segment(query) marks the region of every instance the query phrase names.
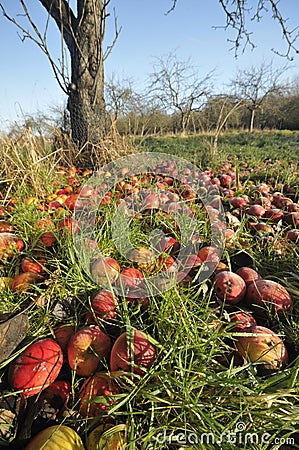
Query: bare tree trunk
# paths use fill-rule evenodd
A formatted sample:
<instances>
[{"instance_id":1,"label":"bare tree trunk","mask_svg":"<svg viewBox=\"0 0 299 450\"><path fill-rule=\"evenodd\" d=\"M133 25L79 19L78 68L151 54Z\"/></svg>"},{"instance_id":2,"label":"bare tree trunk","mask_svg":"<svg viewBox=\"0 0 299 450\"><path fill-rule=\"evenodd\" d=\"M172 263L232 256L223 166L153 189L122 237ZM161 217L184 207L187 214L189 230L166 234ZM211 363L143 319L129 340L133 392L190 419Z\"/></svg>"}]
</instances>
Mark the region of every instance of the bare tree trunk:
<instances>
[{"instance_id":1,"label":"bare tree trunk","mask_svg":"<svg viewBox=\"0 0 299 450\"><path fill-rule=\"evenodd\" d=\"M254 107L251 111L250 123L250 127L249 129L250 133L252 133L254 129L254 122L255 114L255 110Z\"/></svg>"}]
</instances>

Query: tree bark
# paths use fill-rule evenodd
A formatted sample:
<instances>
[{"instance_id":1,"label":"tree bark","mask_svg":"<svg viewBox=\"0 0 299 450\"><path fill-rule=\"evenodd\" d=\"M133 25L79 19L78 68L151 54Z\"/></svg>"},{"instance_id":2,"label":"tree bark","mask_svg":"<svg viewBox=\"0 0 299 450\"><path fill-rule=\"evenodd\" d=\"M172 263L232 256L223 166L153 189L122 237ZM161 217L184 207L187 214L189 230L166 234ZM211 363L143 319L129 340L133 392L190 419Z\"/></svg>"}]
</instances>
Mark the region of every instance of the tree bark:
<instances>
[{"instance_id":1,"label":"tree bark","mask_svg":"<svg viewBox=\"0 0 299 450\"><path fill-rule=\"evenodd\" d=\"M70 53L71 65L71 79L68 88L68 99L67 106L70 116L71 130L73 139L80 148L87 143L98 143L104 136L106 129L106 112L104 96L104 75L103 52L103 42L105 30L105 10L102 0L77 0L77 18L70 7L68 0L40 0L41 4L46 8L49 14L53 17Z\"/></svg>"},{"instance_id":2,"label":"tree bark","mask_svg":"<svg viewBox=\"0 0 299 450\"><path fill-rule=\"evenodd\" d=\"M249 129L250 133L252 133L254 129L254 124L255 114L255 110L254 107L251 111L250 123L250 127Z\"/></svg>"}]
</instances>

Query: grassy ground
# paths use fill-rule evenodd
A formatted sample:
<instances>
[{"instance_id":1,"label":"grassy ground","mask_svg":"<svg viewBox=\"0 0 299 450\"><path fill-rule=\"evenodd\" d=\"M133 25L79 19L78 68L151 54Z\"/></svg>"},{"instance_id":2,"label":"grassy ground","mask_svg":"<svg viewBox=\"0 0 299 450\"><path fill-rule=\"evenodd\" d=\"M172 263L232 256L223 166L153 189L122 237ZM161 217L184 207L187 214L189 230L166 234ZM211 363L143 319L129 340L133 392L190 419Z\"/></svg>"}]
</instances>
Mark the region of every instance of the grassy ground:
<instances>
[{"instance_id":1,"label":"grassy ground","mask_svg":"<svg viewBox=\"0 0 299 450\"><path fill-rule=\"evenodd\" d=\"M141 329L150 335L157 349L157 362L137 383L128 383L109 413L111 423L126 423L128 431L128 449L236 449L274 449L292 436L293 445L285 448L299 448L294 445L299 424L299 395L298 391L299 349L298 329L299 271L298 247L294 246L279 255L272 244L265 249L259 239L253 238L241 223L234 243L226 248L222 260L230 267L234 267L234 258L244 251L244 240L248 243L244 253L253 260L253 265L263 276L277 280L291 290L295 304L294 314L286 321L273 320L271 326L289 342L292 353L287 368L272 375L260 376L254 364L237 365L230 357L234 339L230 326L225 325L228 311L214 301L212 278L199 286L195 283L189 287L179 286L152 298L148 310L139 305L128 305L125 300L120 300L115 323L103 325L112 338L129 329ZM227 134L220 138L217 157L207 162L208 137L172 137L148 138L136 144L137 151L150 151L170 153L187 159L204 169L207 164L216 170L229 159L243 178L240 194L247 193L250 186L264 182L270 184L274 190L282 190L284 185L292 185L299 191L298 168L299 132L265 132L252 135L245 133ZM76 260L70 235L57 233L57 244L46 251L48 276L47 286L34 288L30 293L22 295L6 291L0 293L0 312L18 312L29 307L28 340L53 335L53 328L62 322L82 326L85 322L86 313L90 308L90 297L98 288L86 275ZM30 205L23 202L30 196L36 196L41 204L45 201L46 196L67 183L67 177L57 175L54 164L57 155L49 153L48 147L38 148L36 142L21 145L3 142L0 151L2 159L2 203L6 204L11 195L20 199L6 216L25 243L25 253L31 255L38 245L40 232L36 226L37 220L48 215L48 211L39 211L34 202ZM9 363L22 349L22 345L9 358L0 364L0 380L3 398L10 398L13 394L7 386L7 370ZM20 269L21 254L0 265L0 276L14 276ZM70 297L74 304L69 315L63 321L55 316L55 304ZM60 419L80 430L84 439L91 426L79 418L72 416ZM133 244L147 241L146 229L143 223L132 235ZM108 232L108 236L101 241L103 249L112 256L116 255ZM100 210L103 218L102 230L109 228L109 205ZM58 215L50 214L56 226L67 212L62 210ZM82 379L72 376L73 391L77 391ZM32 303L38 293L45 299L42 306ZM2 438L3 446L15 437L13 432ZM76 398L69 405L69 410L76 409ZM248 163L248 170L244 171L243 162ZM150 227L155 228L159 223L154 221Z\"/></svg>"}]
</instances>

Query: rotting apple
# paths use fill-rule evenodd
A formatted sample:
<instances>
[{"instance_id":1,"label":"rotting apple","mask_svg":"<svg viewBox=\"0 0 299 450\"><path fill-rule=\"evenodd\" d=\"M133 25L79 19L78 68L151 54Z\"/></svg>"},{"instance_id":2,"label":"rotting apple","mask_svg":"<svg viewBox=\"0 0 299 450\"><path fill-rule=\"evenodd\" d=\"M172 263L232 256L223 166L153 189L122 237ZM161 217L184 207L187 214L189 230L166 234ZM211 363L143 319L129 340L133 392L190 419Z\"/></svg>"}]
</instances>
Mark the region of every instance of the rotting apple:
<instances>
[{"instance_id":1,"label":"rotting apple","mask_svg":"<svg viewBox=\"0 0 299 450\"><path fill-rule=\"evenodd\" d=\"M94 375L85 380L79 392L79 412L84 417L94 417L99 416L106 412L114 402L113 397L114 396L120 393L120 389L112 373L111 376L104 372L96 372ZM102 397L102 402L98 401L99 397Z\"/></svg>"},{"instance_id":2,"label":"rotting apple","mask_svg":"<svg viewBox=\"0 0 299 450\"><path fill-rule=\"evenodd\" d=\"M245 282L242 277L233 272L229 271L221 271L216 274L215 277L214 291L217 296L220 300L224 300L227 304L235 304L241 301L244 297L246 293L246 286Z\"/></svg>"},{"instance_id":3,"label":"rotting apple","mask_svg":"<svg viewBox=\"0 0 299 450\"><path fill-rule=\"evenodd\" d=\"M10 385L17 390L21 390L23 396L28 397L37 394L55 381L59 374L63 363L63 353L61 348L58 343L53 340L48 338L43 338L29 345L9 366L8 377Z\"/></svg>"},{"instance_id":4,"label":"rotting apple","mask_svg":"<svg viewBox=\"0 0 299 450\"><path fill-rule=\"evenodd\" d=\"M39 273L28 272L24 272L16 276L12 279L10 287L13 292L24 292L28 290L31 286L39 283L43 281L44 277Z\"/></svg>"},{"instance_id":5,"label":"rotting apple","mask_svg":"<svg viewBox=\"0 0 299 450\"><path fill-rule=\"evenodd\" d=\"M269 374L284 368L288 361L288 355L287 350L281 338L273 331L265 327L257 325L247 329L244 336L238 336L236 343L236 347L239 353L249 362L256 363L260 363L258 367L260 374Z\"/></svg>"},{"instance_id":6,"label":"rotting apple","mask_svg":"<svg viewBox=\"0 0 299 450\"><path fill-rule=\"evenodd\" d=\"M67 349L70 338L75 334L75 326L70 324L64 324L57 326L54 330L54 334L55 338L59 344L65 354L67 351Z\"/></svg>"},{"instance_id":7,"label":"rotting apple","mask_svg":"<svg viewBox=\"0 0 299 450\"><path fill-rule=\"evenodd\" d=\"M104 287L108 287L109 285L114 283L117 279L119 277L120 267L118 263L114 258L110 257L104 257L95 260L92 264L91 269L91 273L93 278L95 282Z\"/></svg>"},{"instance_id":8,"label":"rotting apple","mask_svg":"<svg viewBox=\"0 0 299 450\"><path fill-rule=\"evenodd\" d=\"M131 332L125 332L120 335L115 342L112 347L110 358L110 368L112 372L119 370L123 370L127 372L132 372L143 376L148 368L149 369L154 363L156 359L156 351L154 347L150 342L144 332L138 330L134 330Z\"/></svg>"},{"instance_id":9,"label":"rotting apple","mask_svg":"<svg viewBox=\"0 0 299 450\"><path fill-rule=\"evenodd\" d=\"M249 267L243 266L236 270L236 274L242 277L246 284L247 287L251 282L261 279L262 279L261 275L255 270L254 269Z\"/></svg>"},{"instance_id":10,"label":"rotting apple","mask_svg":"<svg viewBox=\"0 0 299 450\"><path fill-rule=\"evenodd\" d=\"M116 295L112 292L104 289L94 293L91 298L91 304L92 310L96 318L100 318L105 320L114 319L116 315L116 306L118 301Z\"/></svg>"},{"instance_id":11,"label":"rotting apple","mask_svg":"<svg viewBox=\"0 0 299 450\"><path fill-rule=\"evenodd\" d=\"M281 317L283 317L292 310L293 303L291 296L284 286L274 281L265 279L259 279L249 284L247 288L246 301L249 307L253 309L256 314L266 317L276 312Z\"/></svg>"},{"instance_id":12,"label":"rotting apple","mask_svg":"<svg viewBox=\"0 0 299 450\"><path fill-rule=\"evenodd\" d=\"M77 331L70 339L67 350L68 360L71 369L76 372L77 375L82 376L89 376L93 374L101 361L108 356L111 346L111 341L109 336L96 325L92 324L84 327Z\"/></svg>"},{"instance_id":13,"label":"rotting apple","mask_svg":"<svg viewBox=\"0 0 299 450\"><path fill-rule=\"evenodd\" d=\"M70 382L63 380L56 380L42 392L41 397L42 399L47 401L54 409L60 411L65 408L67 404L70 397L72 388Z\"/></svg>"}]
</instances>

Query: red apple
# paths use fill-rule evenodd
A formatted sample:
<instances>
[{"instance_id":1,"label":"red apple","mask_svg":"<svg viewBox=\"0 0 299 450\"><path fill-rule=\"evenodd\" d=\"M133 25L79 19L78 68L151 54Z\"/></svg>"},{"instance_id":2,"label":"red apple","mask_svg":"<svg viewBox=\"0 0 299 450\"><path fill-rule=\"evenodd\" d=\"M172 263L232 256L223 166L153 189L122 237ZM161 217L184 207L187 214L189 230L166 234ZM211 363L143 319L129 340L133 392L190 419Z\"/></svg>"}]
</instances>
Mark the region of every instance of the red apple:
<instances>
[{"instance_id":1,"label":"red apple","mask_svg":"<svg viewBox=\"0 0 299 450\"><path fill-rule=\"evenodd\" d=\"M43 391L41 398L45 400L56 410L61 411L66 405L70 397L71 393L71 385L68 381L60 380L55 380L52 384Z\"/></svg>"},{"instance_id":2,"label":"red apple","mask_svg":"<svg viewBox=\"0 0 299 450\"><path fill-rule=\"evenodd\" d=\"M267 210L266 210L263 217L268 219L272 221L273 222L277 222L283 218L284 217L284 213L281 209L275 208L271 208Z\"/></svg>"},{"instance_id":3,"label":"red apple","mask_svg":"<svg viewBox=\"0 0 299 450\"><path fill-rule=\"evenodd\" d=\"M109 408L114 402L113 397L114 396L120 393L120 389L114 378L103 372L97 372L91 377L86 380L82 386L79 393L79 401L80 399L79 410L80 414L84 417L94 417L99 416L106 412ZM100 397L104 399L100 403L97 399Z\"/></svg>"},{"instance_id":4,"label":"red apple","mask_svg":"<svg viewBox=\"0 0 299 450\"><path fill-rule=\"evenodd\" d=\"M144 279L144 276L140 270L135 268L125 268L120 272L120 276L117 281L117 285L120 290L122 295L127 296L131 292L135 292L139 287Z\"/></svg>"},{"instance_id":5,"label":"red apple","mask_svg":"<svg viewBox=\"0 0 299 450\"><path fill-rule=\"evenodd\" d=\"M124 332L119 336L112 347L110 358L110 368L112 372L119 370L123 370L127 372L133 372L140 375L144 375L146 370L152 366L156 359L156 350L146 337L146 334L140 331L135 330L131 333Z\"/></svg>"},{"instance_id":6,"label":"red apple","mask_svg":"<svg viewBox=\"0 0 299 450\"><path fill-rule=\"evenodd\" d=\"M235 331L242 331L247 329L253 326L256 326L257 324L255 319L251 313L247 311L242 310L234 313L231 316L231 321L234 325L232 329L230 330Z\"/></svg>"},{"instance_id":7,"label":"red apple","mask_svg":"<svg viewBox=\"0 0 299 450\"><path fill-rule=\"evenodd\" d=\"M250 284L247 289L246 297L246 301L250 308L254 309L256 313L258 313L263 316L276 312L281 316L283 316L287 313L291 311L293 303L290 295L286 289L280 284L274 281L270 280L262 279L258 279Z\"/></svg>"},{"instance_id":8,"label":"red apple","mask_svg":"<svg viewBox=\"0 0 299 450\"><path fill-rule=\"evenodd\" d=\"M199 250L197 255L202 262L209 263L218 263L220 260L219 254L219 250L217 248L210 246L207 246L203 247Z\"/></svg>"},{"instance_id":9,"label":"red apple","mask_svg":"<svg viewBox=\"0 0 299 450\"><path fill-rule=\"evenodd\" d=\"M0 235L0 260L4 258L9 258L13 256L15 254L19 253L24 249L25 245L23 240L19 238L16 234L8 232L1 232Z\"/></svg>"},{"instance_id":10,"label":"red apple","mask_svg":"<svg viewBox=\"0 0 299 450\"><path fill-rule=\"evenodd\" d=\"M242 197L233 197L235 198L231 199L231 204L233 207L234 208L244 208L249 203Z\"/></svg>"},{"instance_id":11,"label":"red apple","mask_svg":"<svg viewBox=\"0 0 299 450\"><path fill-rule=\"evenodd\" d=\"M228 271L220 271L215 276L215 280L214 291L218 298L225 301L230 304L235 304L239 302L244 298L246 291L246 285L244 280L240 276L235 273Z\"/></svg>"},{"instance_id":12,"label":"red apple","mask_svg":"<svg viewBox=\"0 0 299 450\"><path fill-rule=\"evenodd\" d=\"M112 292L103 289L93 294L91 298L91 304L93 312L95 316L106 320L114 319L116 315L116 310L117 298Z\"/></svg>"},{"instance_id":13,"label":"red apple","mask_svg":"<svg viewBox=\"0 0 299 450\"><path fill-rule=\"evenodd\" d=\"M44 273L45 269L45 258L41 256L34 259L27 256L22 259L21 263L21 267L23 272L42 273Z\"/></svg>"},{"instance_id":14,"label":"red apple","mask_svg":"<svg viewBox=\"0 0 299 450\"><path fill-rule=\"evenodd\" d=\"M285 234L286 239L290 240L294 242L299 243L299 229L290 229L292 230L288 230Z\"/></svg>"},{"instance_id":15,"label":"red apple","mask_svg":"<svg viewBox=\"0 0 299 450\"><path fill-rule=\"evenodd\" d=\"M54 334L55 338L59 344L65 354L67 351L67 349L70 338L72 337L75 332L75 327L72 325L63 324L58 326L54 329Z\"/></svg>"},{"instance_id":16,"label":"red apple","mask_svg":"<svg viewBox=\"0 0 299 450\"><path fill-rule=\"evenodd\" d=\"M4 233L2 232L9 233L13 233L14 229L12 224L9 222L5 220L0 220L0 233Z\"/></svg>"},{"instance_id":17,"label":"red apple","mask_svg":"<svg viewBox=\"0 0 299 450\"><path fill-rule=\"evenodd\" d=\"M258 272L253 269L249 267L247 267L243 266L245 267L240 267L235 273L242 277L246 284L247 287L251 282L252 282L262 278L258 273Z\"/></svg>"},{"instance_id":18,"label":"red apple","mask_svg":"<svg viewBox=\"0 0 299 450\"><path fill-rule=\"evenodd\" d=\"M96 325L89 325L84 327L75 333L70 339L67 350L68 360L71 369L75 371L78 376L89 376L93 374L99 365L100 361L108 356L111 346L111 342L109 336L105 333Z\"/></svg>"},{"instance_id":19,"label":"red apple","mask_svg":"<svg viewBox=\"0 0 299 450\"><path fill-rule=\"evenodd\" d=\"M119 275L120 267L118 263L114 258L108 257L104 257L98 259L93 262L91 270L92 275L95 282L105 287L108 286L116 281Z\"/></svg>"},{"instance_id":20,"label":"red apple","mask_svg":"<svg viewBox=\"0 0 299 450\"><path fill-rule=\"evenodd\" d=\"M254 363L261 363L260 370L261 374L275 372L285 367L288 361L288 356L286 348L280 337L273 331L267 328L260 326L253 326L253 327L246 329L246 335L237 337L236 346L238 351L243 358L248 361Z\"/></svg>"},{"instance_id":21,"label":"red apple","mask_svg":"<svg viewBox=\"0 0 299 450\"><path fill-rule=\"evenodd\" d=\"M24 292L28 290L31 286L40 282L44 280L44 278L41 274L37 273L28 272L24 272L16 276L12 279L11 286L11 290L14 291L19 291Z\"/></svg>"},{"instance_id":22,"label":"red apple","mask_svg":"<svg viewBox=\"0 0 299 450\"><path fill-rule=\"evenodd\" d=\"M69 217L67 217L61 221L60 222L58 226L58 230L61 232L66 231L71 234L76 234L78 233L80 229L79 223L76 219Z\"/></svg>"},{"instance_id":23,"label":"red apple","mask_svg":"<svg viewBox=\"0 0 299 450\"><path fill-rule=\"evenodd\" d=\"M262 217L265 213L265 209L260 205L255 204L251 206L250 207L247 211L248 214L257 217Z\"/></svg>"},{"instance_id":24,"label":"red apple","mask_svg":"<svg viewBox=\"0 0 299 450\"><path fill-rule=\"evenodd\" d=\"M284 219L287 224L290 225L295 228L299 228L299 212L290 212L286 214L285 213Z\"/></svg>"},{"instance_id":25,"label":"red apple","mask_svg":"<svg viewBox=\"0 0 299 450\"><path fill-rule=\"evenodd\" d=\"M8 378L12 387L17 390L22 390L22 395L28 397L37 394L42 390L46 388L52 383L53 383L59 374L63 361L63 353L61 348L58 343L51 339L46 338L37 341L29 345L9 366Z\"/></svg>"}]
</instances>

